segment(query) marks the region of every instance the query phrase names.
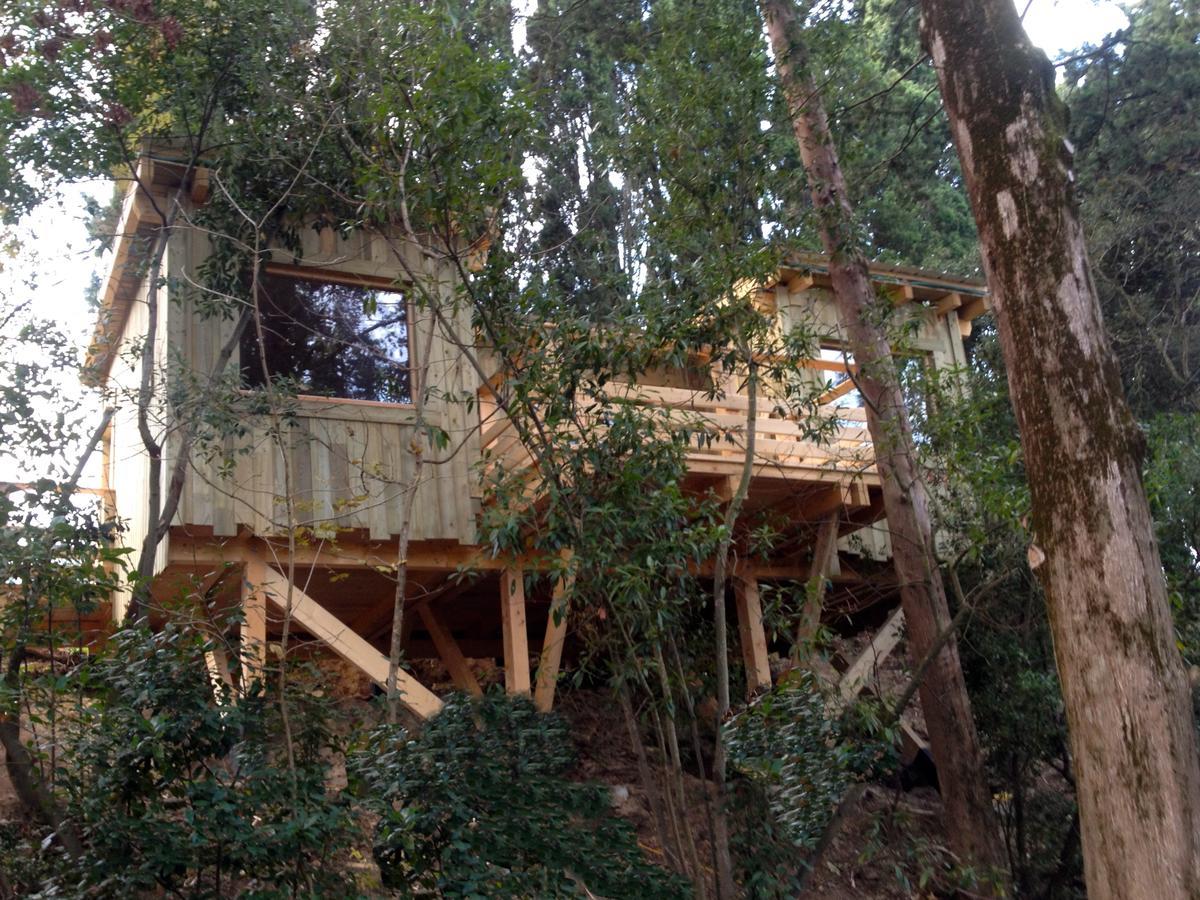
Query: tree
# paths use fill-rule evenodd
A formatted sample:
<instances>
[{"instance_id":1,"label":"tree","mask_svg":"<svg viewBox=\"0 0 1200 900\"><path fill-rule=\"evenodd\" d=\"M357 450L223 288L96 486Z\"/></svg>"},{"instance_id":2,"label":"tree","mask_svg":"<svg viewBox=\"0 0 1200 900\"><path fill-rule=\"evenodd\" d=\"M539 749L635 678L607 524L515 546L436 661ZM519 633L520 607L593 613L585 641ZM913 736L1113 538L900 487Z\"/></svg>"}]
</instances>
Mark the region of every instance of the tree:
<instances>
[{"instance_id":1,"label":"tree","mask_svg":"<svg viewBox=\"0 0 1200 900\"><path fill-rule=\"evenodd\" d=\"M1044 586L1068 721L1077 782L1086 877L1092 896L1196 896L1200 891L1200 772L1188 684L1175 642L1161 565L1140 472L1145 442L1125 402L1116 361L1108 345L1078 212L1065 106L1055 92L1053 68L1027 38L1011 0L987 0L971 5L923 0L923 38L933 58L978 227L1030 483L1034 536L1028 555Z\"/></svg>"},{"instance_id":2,"label":"tree","mask_svg":"<svg viewBox=\"0 0 1200 900\"><path fill-rule=\"evenodd\" d=\"M812 73L796 7L788 0L764 0L761 6L807 174L825 251L830 255L830 274L849 349L860 368L859 381L883 486L895 567L899 578L910 649L915 667L933 651L920 692L944 798L947 834L955 848L968 863L999 868L1000 856L981 756L954 637L935 647L935 642L950 626L948 603L935 552L926 487L920 477L906 405L888 339L879 323L878 302L868 276L867 261L853 227L854 217L818 87Z\"/></svg>"},{"instance_id":3,"label":"tree","mask_svg":"<svg viewBox=\"0 0 1200 900\"><path fill-rule=\"evenodd\" d=\"M1158 412L1200 412L1200 371L1195 363L1200 352L1197 299L1200 288L1200 237L1195 224L1200 217L1200 55L1194 39L1200 27L1200 3L1153 0L1129 8L1129 26L1089 53L1086 48L1066 65L1063 95L1071 109L1068 137L1074 145L1079 202L1105 324L1120 364L1128 402L1140 421Z\"/></svg>"}]
</instances>

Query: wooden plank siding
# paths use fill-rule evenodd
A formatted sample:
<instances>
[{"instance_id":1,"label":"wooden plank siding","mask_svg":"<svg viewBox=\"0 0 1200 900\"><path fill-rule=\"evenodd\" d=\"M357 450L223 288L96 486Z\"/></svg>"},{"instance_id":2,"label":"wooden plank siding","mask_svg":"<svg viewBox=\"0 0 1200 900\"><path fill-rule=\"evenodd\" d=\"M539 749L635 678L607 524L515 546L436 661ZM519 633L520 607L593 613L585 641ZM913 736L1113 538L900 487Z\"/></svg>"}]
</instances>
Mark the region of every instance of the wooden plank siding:
<instances>
[{"instance_id":1,"label":"wooden plank siding","mask_svg":"<svg viewBox=\"0 0 1200 900\"><path fill-rule=\"evenodd\" d=\"M277 437L270 420L264 418L245 423L246 436L227 443L234 465L221 458L196 459L189 474L177 524L211 527L216 536L232 536L242 525L263 536L284 534L288 525L284 498L290 483L295 524L308 528L362 529L374 540L384 540L397 533L406 514L406 489L412 475L413 457L408 448L419 435L411 408L370 406L320 399L301 399ZM471 544L475 539L473 515L460 498L470 501L466 458L443 465L425 465L412 507L412 540L446 539ZM427 416L432 426L443 427L444 412Z\"/></svg>"}]
</instances>

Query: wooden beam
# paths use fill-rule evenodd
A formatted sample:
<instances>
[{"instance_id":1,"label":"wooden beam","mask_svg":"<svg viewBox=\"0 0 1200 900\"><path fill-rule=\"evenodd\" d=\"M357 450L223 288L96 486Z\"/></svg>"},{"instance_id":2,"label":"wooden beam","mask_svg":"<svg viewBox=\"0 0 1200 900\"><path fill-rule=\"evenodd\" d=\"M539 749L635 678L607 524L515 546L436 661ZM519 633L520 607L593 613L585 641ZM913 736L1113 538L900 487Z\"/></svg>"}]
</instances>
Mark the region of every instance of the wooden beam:
<instances>
[{"instance_id":1,"label":"wooden beam","mask_svg":"<svg viewBox=\"0 0 1200 900\"><path fill-rule=\"evenodd\" d=\"M524 574L521 568L510 568L503 571L500 578L501 610L501 620L503 640L505 685L509 694L529 696L530 692L530 671L524 588Z\"/></svg>"},{"instance_id":2,"label":"wooden beam","mask_svg":"<svg viewBox=\"0 0 1200 900\"><path fill-rule=\"evenodd\" d=\"M959 309L958 313L960 320L964 319L969 321L980 316L991 308L990 298L985 295L976 297L964 302Z\"/></svg>"},{"instance_id":3,"label":"wooden beam","mask_svg":"<svg viewBox=\"0 0 1200 900\"><path fill-rule=\"evenodd\" d=\"M819 396L817 401L819 405L827 404L849 393L857 388L857 384L852 377L847 377L846 379L825 392Z\"/></svg>"},{"instance_id":4,"label":"wooden beam","mask_svg":"<svg viewBox=\"0 0 1200 900\"><path fill-rule=\"evenodd\" d=\"M812 573L806 585L806 603L797 632L794 650L795 656L807 649L819 626L827 585L832 578L839 574L837 544L840 518L838 512L832 512L818 526L813 558Z\"/></svg>"},{"instance_id":5,"label":"wooden beam","mask_svg":"<svg viewBox=\"0 0 1200 900\"><path fill-rule=\"evenodd\" d=\"M936 300L936 309L937 315L942 316L962 306L963 302L963 298L961 294L956 292L950 292L941 297Z\"/></svg>"},{"instance_id":6,"label":"wooden beam","mask_svg":"<svg viewBox=\"0 0 1200 900\"><path fill-rule=\"evenodd\" d=\"M814 283L814 279L812 273L794 275L786 284L789 295L795 295L804 292L812 287Z\"/></svg>"},{"instance_id":7,"label":"wooden beam","mask_svg":"<svg viewBox=\"0 0 1200 900\"><path fill-rule=\"evenodd\" d=\"M913 287L908 284L901 284L899 285L892 285L885 288L885 292L895 305L902 305L911 302L914 298L914 294Z\"/></svg>"},{"instance_id":8,"label":"wooden beam","mask_svg":"<svg viewBox=\"0 0 1200 900\"><path fill-rule=\"evenodd\" d=\"M567 630L569 598L574 576L570 573L559 579L555 586L537 670L534 698L535 706L542 712L549 712L552 708ZM567 549L563 553L564 562L569 563L571 552Z\"/></svg>"},{"instance_id":9,"label":"wooden beam","mask_svg":"<svg viewBox=\"0 0 1200 900\"><path fill-rule=\"evenodd\" d=\"M199 166L193 171L190 193L191 200L198 206L204 205L210 197L210 180L211 172L207 167Z\"/></svg>"},{"instance_id":10,"label":"wooden beam","mask_svg":"<svg viewBox=\"0 0 1200 900\"><path fill-rule=\"evenodd\" d=\"M417 610L443 663L446 667L456 687L475 696L482 696L482 689L462 652L450 631L446 628L435 610L427 603L418 605Z\"/></svg>"},{"instance_id":11,"label":"wooden beam","mask_svg":"<svg viewBox=\"0 0 1200 900\"><path fill-rule=\"evenodd\" d=\"M244 690L253 680L263 680L267 661L267 615L265 587L268 581L268 566L259 556L248 556L242 573L241 596L243 619L241 632L242 686Z\"/></svg>"},{"instance_id":12,"label":"wooden beam","mask_svg":"<svg viewBox=\"0 0 1200 900\"><path fill-rule=\"evenodd\" d=\"M736 577L733 579L739 626L739 632L746 671L747 691L751 695L771 686L771 677L767 644L757 581L753 578Z\"/></svg>"},{"instance_id":13,"label":"wooden beam","mask_svg":"<svg viewBox=\"0 0 1200 900\"><path fill-rule=\"evenodd\" d=\"M311 634L325 643L338 655L358 668L379 686L386 687L390 661L365 640L294 584L291 588L291 611L293 620ZM417 717L428 718L442 709L442 701L407 672L400 670L397 674L397 681L401 696L401 703ZM286 605L289 589L288 580L260 557L252 556L250 561L261 577L260 593L281 609Z\"/></svg>"},{"instance_id":14,"label":"wooden beam","mask_svg":"<svg viewBox=\"0 0 1200 900\"><path fill-rule=\"evenodd\" d=\"M715 497L722 506L728 505L732 500L736 492L737 480L732 476L725 476L717 479L712 486Z\"/></svg>"},{"instance_id":15,"label":"wooden beam","mask_svg":"<svg viewBox=\"0 0 1200 900\"><path fill-rule=\"evenodd\" d=\"M241 563L246 549L265 557L286 559L286 552L276 542L277 554L267 553L268 542L260 538L224 538L197 536L179 528L172 530L170 538L170 564L183 566L212 567L226 562ZM396 543L368 542L357 544L343 539L336 547L318 544L297 546L293 556L296 567L324 567L340 570L370 569L376 571L395 568L397 561ZM451 544L413 544L408 555L408 571L452 571L462 569L497 571L511 565L510 561L494 558L483 547ZM549 557L523 556L518 562L524 568L545 568L550 562Z\"/></svg>"},{"instance_id":16,"label":"wooden beam","mask_svg":"<svg viewBox=\"0 0 1200 900\"><path fill-rule=\"evenodd\" d=\"M839 683L839 693L843 703L849 703L859 694L871 678L877 668L895 649L902 637L904 628L904 618L902 608L897 608L888 619L872 641L844 673Z\"/></svg>"}]
</instances>

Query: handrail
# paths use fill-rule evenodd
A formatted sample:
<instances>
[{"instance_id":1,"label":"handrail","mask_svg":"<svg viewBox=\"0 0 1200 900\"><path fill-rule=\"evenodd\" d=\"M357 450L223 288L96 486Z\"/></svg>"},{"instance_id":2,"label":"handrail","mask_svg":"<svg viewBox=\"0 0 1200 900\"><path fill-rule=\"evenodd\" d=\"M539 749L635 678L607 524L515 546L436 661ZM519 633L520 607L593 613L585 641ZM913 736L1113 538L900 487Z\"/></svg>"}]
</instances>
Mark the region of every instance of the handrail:
<instances>
[{"instance_id":1,"label":"handrail","mask_svg":"<svg viewBox=\"0 0 1200 900\"><path fill-rule=\"evenodd\" d=\"M739 436L746 434L749 397L741 394L716 393L695 389L615 382L607 384L603 395L609 403L638 405L665 411L663 427L673 431L691 431L697 436L688 449L689 469L702 470L711 465L728 466L744 452ZM781 471L825 469L837 472L874 473L873 443L865 426L866 412L863 408L821 405L820 414L835 423L824 440L819 438L796 417L775 417L759 414L754 420L756 465L776 467ZM481 431L480 446L489 471L501 466L510 469L525 469L533 462L507 417L497 408L488 412L493 421ZM504 381L498 377L489 380L479 393L498 393ZM845 363L818 360L832 369L845 371ZM671 417L672 412L683 413L686 417Z\"/></svg>"}]
</instances>

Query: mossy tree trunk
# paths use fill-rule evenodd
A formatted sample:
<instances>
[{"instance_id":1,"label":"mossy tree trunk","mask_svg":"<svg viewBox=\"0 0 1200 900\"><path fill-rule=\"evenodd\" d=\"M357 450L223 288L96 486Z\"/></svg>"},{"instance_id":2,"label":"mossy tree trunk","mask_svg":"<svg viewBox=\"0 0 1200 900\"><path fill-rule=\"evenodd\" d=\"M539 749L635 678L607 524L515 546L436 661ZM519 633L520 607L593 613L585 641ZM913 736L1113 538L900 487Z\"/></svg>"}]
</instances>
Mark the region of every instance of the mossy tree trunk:
<instances>
[{"instance_id":1,"label":"mossy tree trunk","mask_svg":"<svg viewBox=\"0 0 1200 900\"><path fill-rule=\"evenodd\" d=\"M1071 148L1066 140L1067 111L1055 93L1054 70L1025 34L1011 0L923 0L922 36L933 59L976 218L1032 494L1034 541L1029 557L1043 583L1069 725L1089 897L1200 897L1200 770L1190 694L1175 638L1159 555L1140 473L1144 441L1123 397L1117 364L1107 342L1073 192Z\"/></svg>"},{"instance_id":2,"label":"mossy tree trunk","mask_svg":"<svg viewBox=\"0 0 1200 900\"><path fill-rule=\"evenodd\" d=\"M907 627L909 650L915 665L925 658L951 622L943 581L936 561L927 493L918 468L910 422L888 338L872 308L878 303L868 275L867 261L855 234L853 215L819 90L811 73L799 18L793 0L763 0L761 7L817 213L839 315L860 372L858 379L876 456ZM953 847L965 863L1001 871L1004 862L956 643L952 636L932 656L919 690L944 801L946 830Z\"/></svg>"}]
</instances>

